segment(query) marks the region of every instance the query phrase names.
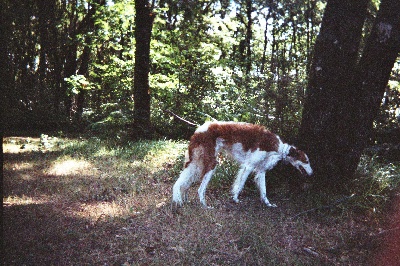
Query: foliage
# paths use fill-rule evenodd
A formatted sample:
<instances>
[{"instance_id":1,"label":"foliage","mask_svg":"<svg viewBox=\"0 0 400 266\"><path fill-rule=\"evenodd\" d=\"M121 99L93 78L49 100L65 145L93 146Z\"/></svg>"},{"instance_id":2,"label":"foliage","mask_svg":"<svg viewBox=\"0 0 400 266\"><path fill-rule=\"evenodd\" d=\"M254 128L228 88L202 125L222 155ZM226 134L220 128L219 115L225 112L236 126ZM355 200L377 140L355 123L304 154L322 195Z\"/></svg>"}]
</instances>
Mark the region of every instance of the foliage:
<instances>
[{"instance_id":1,"label":"foliage","mask_svg":"<svg viewBox=\"0 0 400 266\"><path fill-rule=\"evenodd\" d=\"M363 156L363 157L359 165L354 183L354 192L360 198L355 203L355 205L369 211L376 213L383 213L386 209L388 204L399 188L400 184L400 164L397 162L383 162L378 156L375 155L371 156Z\"/></svg>"},{"instance_id":2,"label":"foliage","mask_svg":"<svg viewBox=\"0 0 400 266\"><path fill-rule=\"evenodd\" d=\"M293 0L276 3L272 1L184 1L158 0L153 8L155 17L152 34L150 86L152 123L159 135L180 138L184 138L194 130L164 114L166 109L199 124L211 117L220 120L247 121L261 123L288 138L292 138L296 135L300 122L311 53L325 6L325 1L303 1ZM4 118L6 128L19 128L36 127L43 124L59 127L69 122L80 128L90 125L86 129L94 133L110 131L105 136L119 135L118 131L126 131L133 118L133 78L135 46L134 1L122 0L111 1L95 0L76 1L52 0L44 13L41 1L25 2L6 1L3 13L7 19L4 25L5 33L10 35L4 44L10 55L6 61L9 79L5 78L5 109L9 110ZM395 125L384 116L378 123L378 127ZM375 15L380 1L374 1L370 6L371 16ZM367 20L366 29L372 25L372 19ZM395 73L392 80L398 83L398 77Z\"/></svg>"},{"instance_id":3,"label":"foliage","mask_svg":"<svg viewBox=\"0 0 400 266\"><path fill-rule=\"evenodd\" d=\"M77 95L82 90L88 90L91 88L90 85L85 76L81 75L74 75L64 79L65 80L69 87L67 91L67 95L71 96L72 95Z\"/></svg>"},{"instance_id":4,"label":"foliage","mask_svg":"<svg viewBox=\"0 0 400 266\"><path fill-rule=\"evenodd\" d=\"M152 122L161 134L181 136L186 125L176 124L176 132L164 132L165 125L171 123L170 117L164 115L163 110L168 109L188 119L201 123L209 116L222 120L243 120L263 123L277 130L293 134L298 125L307 69L307 62L322 14L323 6L293 0L282 4L251 2L251 8L246 1L229 2L216 0L191 2L157 1L154 8L155 16L151 46L151 72L150 79L152 102ZM15 17L6 25L14 37L7 44L7 48L13 56L9 58L16 81L6 94L11 104L6 108L18 110L18 116L28 113L50 112L74 123L93 123L92 129L111 120L119 112L125 119L115 124L130 123L133 103L132 93L135 43L134 36L134 2L125 0L111 1L92 0L80 1L54 0L48 13L41 13L41 3L21 4L11 1L6 2L7 12L20 13L25 16ZM16 120L5 119L11 126ZM110 104L119 108L109 109ZM41 21L52 21L46 25ZM75 120L77 115L84 119ZM113 131L113 126L107 129Z\"/></svg>"},{"instance_id":5,"label":"foliage","mask_svg":"<svg viewBox=\"0 0 400 266\"><path fill-rule=\"evenodd\" d=\"M393 79L389 80L382 102L382 107L374 125L378 132L393 131L393 129L400 129L400 79L399 81L400 75L400 62L398 62L392 70L393 74Z\"/></svg>"},{"instance_id":6,"label":"foliage","mask_svg":"<svg viewBox=\"0 0 400 266\"><path fill-rule=\"evenodd\" d=\"M293 128L297 128L301 111L301 103L304 92L307 56L317 29L316 22L321 17L316 6L313 18L299 15L294 18L286 18L291 15L283 10L307 9L306 4L266 5L253 3L251 17L244 18L245 2L239 2L233 5L223 6L215 2L201 2L196 7L196 12L188 12L188 6L193 10L190 2L175 9L160 9L155 25L152 44L153 72L151 76L151 87L155 89L153 94L155 114L159 115L157 108L173 110L183 116L200 123L206 119L204 113L219 120L251 121L265 124L278 131L294 134ZM249 18L252 21L250 27L252 31L251 48L252 54L250 59L243 54L243 43L247 37L246 26L249 26ZM251 62L251 72L246 73L247 63ZM299 38L287 40L291 33ZM271 72L264 71L268 64ZM154 117L155 122L159 121L159 117ZM281 54L274 54L278 50Z\"/></svg>"}]
</instances>

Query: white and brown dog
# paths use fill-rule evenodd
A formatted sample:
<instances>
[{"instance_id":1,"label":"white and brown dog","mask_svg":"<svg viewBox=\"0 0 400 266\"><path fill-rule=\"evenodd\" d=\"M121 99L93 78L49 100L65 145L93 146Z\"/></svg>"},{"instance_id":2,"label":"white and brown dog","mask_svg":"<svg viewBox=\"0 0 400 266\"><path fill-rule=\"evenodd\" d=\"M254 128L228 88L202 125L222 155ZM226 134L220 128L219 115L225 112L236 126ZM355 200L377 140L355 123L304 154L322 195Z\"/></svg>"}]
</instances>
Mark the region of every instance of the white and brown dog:
<instances>
[{"instance_id":1,"label":"white and brown dog","mask_svg":"<svg viewBox=\"0 0 400 266\"><path fill-rule=\"evenodd\" d=\"M206 207L206 203L205 196L206 188L215 170L217 163L217 156L219 152L224 151L240 164L240 169L234 182L232 190L233 200L239 202L238 198L239 194L243 188L246 180L253 171L255 172L255 181L260 191L261 200L269 207L276 207L276 205L270 203L267 197L265 182L265 172L271 169L281 160L291 163L296 168L304 175L311 175L313 171L310 165L307 155L302 151L288 144L282 142L280 138L266 129L262 126L247 123L231 122L207 122L199 127L191 138L185 162L184 169L173 187L173 202L178 205L182 205L184 200L187 200L187 192L192 183L198 180L203 179L198 191L200 202Z\"/></svg>"}]
</instances>

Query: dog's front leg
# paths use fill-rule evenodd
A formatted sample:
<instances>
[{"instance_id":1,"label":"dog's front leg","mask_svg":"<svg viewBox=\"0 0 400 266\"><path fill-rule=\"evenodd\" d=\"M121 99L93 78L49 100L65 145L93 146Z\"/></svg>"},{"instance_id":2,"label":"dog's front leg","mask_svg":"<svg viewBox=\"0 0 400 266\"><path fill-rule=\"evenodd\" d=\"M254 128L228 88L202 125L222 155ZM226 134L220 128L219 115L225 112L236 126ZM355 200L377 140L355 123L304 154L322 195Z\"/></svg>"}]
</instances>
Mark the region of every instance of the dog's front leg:
<instances>
[{"instance_id":1,"label":"dog's front leg","mask_svg":"<svg viewBox=\"0 0 400 266\"><path fill-rule=\"evenodd\" d=\"M233 185L232 192L233 200L237 203L239 202L238 197L239 194L242 190L249 174L253 171L253 168L248 166L241 166L234 183Z\"/></svg>"},{"instance_id":2,"label":"dog's front leg","mask_svg":"<svg viewBox=\"0 0 400 266\"><path fill-rule=\"evenodd\" d=\"M265 171L263 172L257 172L255 177L255 181L257 185L258 189L259 187L261 201L267 205L269 207L277 207L277 205L273 204L270 203L267 197L266 189L265 176Z\"/></svg>"}]
</instances>

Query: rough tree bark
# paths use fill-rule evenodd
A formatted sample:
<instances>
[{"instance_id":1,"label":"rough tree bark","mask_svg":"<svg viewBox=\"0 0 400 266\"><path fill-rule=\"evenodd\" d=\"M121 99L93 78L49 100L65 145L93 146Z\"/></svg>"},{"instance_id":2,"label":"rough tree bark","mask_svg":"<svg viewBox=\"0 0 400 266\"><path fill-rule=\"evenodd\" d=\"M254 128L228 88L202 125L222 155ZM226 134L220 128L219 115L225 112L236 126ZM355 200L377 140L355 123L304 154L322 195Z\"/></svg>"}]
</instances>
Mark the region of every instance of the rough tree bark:
<instances>
[{"instance_id":1,"label":"rough tree bark","mask_svg":"<svg viewBox=\"0 0 400 266\"><path fill-rule=\"evenodd\" d=\"M333 190L342 190L341 184L345 185L355 172L362 152L368 140L372 127L372 123L378 112L380 100L389 78L390 72L400 49L399 38L399 28L400 0L383 0L370 37L367 41L361 60L359 62L359 50L363 26L367 13L368 0L356 0L352 1L338 0L328 0L319 35L316 41L310 70L309 81L299 137L312 159L317 181L323 188Z\"/></svg>"},{"instance_id":2,"label":"rough tree bark","mask_svg":"<svg viewBox=\"0 0 400 266\"><path fill-rule=\"evenodd\" d=\"M152 12L153 5L146 0L135 0L135 7L136 12L135 23L135 34L136 46L135 57L134 80L134 88L133 92L134 98L134 134L133 138L151 138L152 132L150 118L150 91L149 82L150 60L150 45L152 29L154 19L154 15Z\"/></svg>"},{"instance_id":3,"label":"rough tree bark","mask_svg":"<svg viewBox=\"0 0 400 266\"><path fill-rule=\"evenodd\" d=\"M396 0L382 0L379 11L375 20L374 24L360 60L357 76L358 77L356 89L357 89L356 95L359 95L358 108L358 123L355 128L359 130L360 137L358 138L359 142L358 146L363 148L367 145L366 141L371 138L373 126L373 122L379 110L386 86L388 82L394 63L400 54L400 1Z\"/></svg>"}]
</instances>

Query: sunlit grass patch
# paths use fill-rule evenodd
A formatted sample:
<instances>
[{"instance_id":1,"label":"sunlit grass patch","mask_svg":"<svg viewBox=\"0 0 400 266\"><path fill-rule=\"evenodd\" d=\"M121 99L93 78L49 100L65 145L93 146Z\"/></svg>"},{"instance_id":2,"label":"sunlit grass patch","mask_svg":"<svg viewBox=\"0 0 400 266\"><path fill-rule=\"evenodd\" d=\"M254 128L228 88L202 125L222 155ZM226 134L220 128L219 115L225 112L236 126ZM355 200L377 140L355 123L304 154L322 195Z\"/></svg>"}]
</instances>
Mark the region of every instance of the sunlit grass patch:
<instances>
[{"instance_id":1,"label":"sunlit grass patch","mask_svg":"<svg viewBox=\"0 0 400 266\"><path fill-rule=\"evenodd\" d=\"M75 159L67 157L68 158L59 159L52 163L50 167L46 172L50 175L60 176L73 175L93 175L97 174L97 170L98 169L94 168L93 164L85 160Z\"/></svg>"},{"instance_id":2,"label":"sunlit grass patch","mask_svg":"<svg viewBox=\"0 0 400 266\"><path fill-rule=\"evenodd\" d=\"M6 207L14 205L20 205L39 204L43 204L47 202L48 202L48 198L42 197L33 197L25 195L20 195L22 196L9 196L4 198L3 200L4 204Z\"/></svg>"},{"instance_id":3,"label":"sunlit grass patch","mask_svg":"<svg viewBox=\"0 0 400 266\"><path fill-rule=\"evenodd\" d=\"M93 202L89 203L84 203L80 205L74 210L73 215L79 217L89 220L93 222L99 221L99 219L112 219L117 218L122 215L126 211L121 206L114 202Z\"/></svg>"},{"instance_id":4,"label":"sunlit grass patch","mask_svg":"<svg viewBox=\"0 0 400 266\"><path fill-rule=\"evenodd\" d=\"M16 154L29 152L33 150L38 150L39 148L39 142L40 144L39 138L6 138L4 142L3 143L3 152L6 153Z\"/></svg>"},{"instance_id":5,"label":"sunlit grass patch","mask_svg":"<svg viewBox=\"0 0 400 266\"><path fill-rule=\"evenodd\" d=\"M181 170L183 163L184 151L187 147L187 142L167 141L149 141L129 142L122 145L113 145L95 138L85 140L76 140L66 141L62 147L62 153L50 166L46 173L53 176L66 177L59 181L65 184L64 188L69 191L69 197L85 202L117 202L128 214L151 207L165 205L167 194L169 201L170 188L165 189L164 184L173 182ZM71 180L75 177L80 177L79 182Z\"/></svg>"},{"instance_id":6,"label":"sunlit grass patch","mask_svg":"<svg viewBox=\"0 0 400 266\"><path fill-rule=\"evenodd\" d=\"M370 157L364 156L362 158L358 168L358 174L365 177L372 177L376 181L378 185L376 188L377 192L381 192L385 190L392 190L400 185L400 162L393 162L385 163L381 162L374 156Z\"/></svg>"},{"instance_id":7,"label":"sunlit grass patch","mask_svg":"<svg viewBox=\"0 0 400 266\"><path fill-rule=\"evenodd\" d=\"M19 162L11 163L11 164L6 162L4 166L9 169L13 170L14 171L21 171L26 172L31 170L36 166L31 162L27 162L21 161L23 162Z\"/></svg>"}]
</instances>

